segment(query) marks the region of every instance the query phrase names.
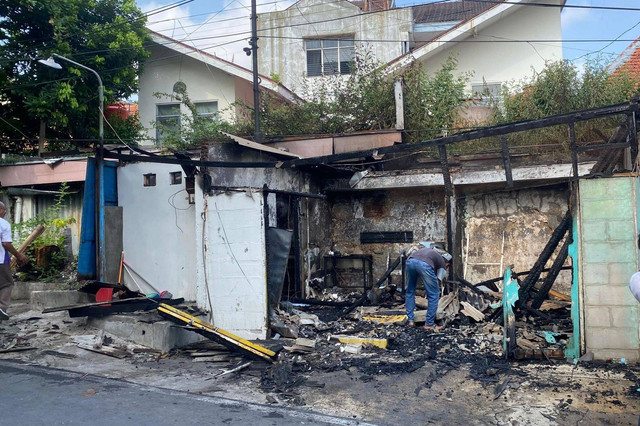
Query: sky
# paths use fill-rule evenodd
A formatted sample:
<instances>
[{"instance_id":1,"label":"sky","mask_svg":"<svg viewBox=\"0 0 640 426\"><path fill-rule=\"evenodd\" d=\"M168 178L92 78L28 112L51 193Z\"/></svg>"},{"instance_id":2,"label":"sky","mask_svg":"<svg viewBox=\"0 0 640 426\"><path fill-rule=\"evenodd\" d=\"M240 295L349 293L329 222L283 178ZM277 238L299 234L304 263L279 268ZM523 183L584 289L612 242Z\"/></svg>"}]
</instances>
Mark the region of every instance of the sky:
<instances>
[{"instance_id":1,"label":"sky","mask_svg":"<svg viewBox=\"0 0 640 426\"><path fill-rule=\"evenodd\" d=\"M250 28L250 0L194 0L187 4L149 17L148 26L154 30L246 67L250 67L250 58L245 55L242 49L248 46L247 39ZM599 56L608 63L614 59L631 43L627 40L640 38L640 11L619 11L565 8L562 13L563 49L564 58L582 64L589 58ZM603 6L640 8L640 2L636 0L568 0L567 5ZM283 9L293 4L294 0L258 0L258 13ZM174 3L177 0L137 0L138 6L145 12ZM415 0L396 0L397 7L430 2L434 0L419 1ZM621 39L616 42L581 43L568 41L587 39L608 40Z\"/></svg>"}]
</instances>

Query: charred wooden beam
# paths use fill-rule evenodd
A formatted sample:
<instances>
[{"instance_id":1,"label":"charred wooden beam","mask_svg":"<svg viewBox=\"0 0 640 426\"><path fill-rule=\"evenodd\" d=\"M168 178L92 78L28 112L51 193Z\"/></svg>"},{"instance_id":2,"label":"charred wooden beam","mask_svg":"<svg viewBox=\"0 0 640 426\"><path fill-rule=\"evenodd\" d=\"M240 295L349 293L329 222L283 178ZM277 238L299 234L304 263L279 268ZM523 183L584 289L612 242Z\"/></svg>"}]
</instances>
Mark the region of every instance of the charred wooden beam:
<instances>
[{"instance_id":1,"label":"charred wooden beam","mask_svg":"<svg viewBox=\"0 0 640 426\"><path fill-rule=\"evenodd\" d=\"M377 148L361 151L338 154L302 159L287 160L282 163L282 167L285 168L327 163L358 158L363 158L391 153L418 151L426 148L489 137L501 136L519 132L572 123L621 114L625 114L638 111L640 107L640 102L635 100L630 102L551 116L542 119L517 122L488 127L454 134L450 136L407 144L400 144L388 147Z\"/></svg>"},{"instance_id":2,"label":"charred wooden beam","mask_svg":"<svg viewBox=\"0 0 640 426\"><path fill-rule=\"evenodd\" d=\"M578 160L576 140L575 131L575 123L569 123L569 130L570 144L572 160L573 178L579 178L578 165Z\"/></svg>"},{"instance_id":3,"label":"charred wooden beam","mask_svg":"<svg viewBox=\"0 0 640 426\"><path fill-rule=\"evenodd\" d=\"M570 228L572 224L572 217L571 212L569 209L558 226L553 232L548 242L536 261L530 272L525 279L519 291L518 301L515 306L514 312L527 303L530 297L530 294L539 278L545 265L566 233ZM499 308L491 315L490 320L498 318L502 315L502 308Z\"/></svg>"},{"instance_id":4,"label":"charred wooden beam","mask_svg":"<svg viewBox=\"0 0 640 426\"><path fill-rule=\"evenodd\" d=\"M503 135L501 139L502 151L503 162L505 171L505 175L507 184L507 187L513 187L513 181L511 163L507 136Z\"/></svg>"},{"instance_id":5,"label":"charred wooden beam","mask_svg":"<svg viewBox=\"0 0 640 426\"><path fill-rule=\"evenodd\" d=\"M447 157L447 152L446 145L439 145L440 160L444 183L445 189L446 219L447 249L449 252L453 251L453 224L451 199L453 195L453 185L451 179L449 165Z\"/></svg>"},{"instance_id":6,"label":"charred wooden beam","mask_svg":"<svg viewBox=\"0 0 640 426\"><path fill-rule=\"evenodd\" d=\"M539 309L546 298L568 256L568 250L572 240L571 232L566 239L562 247L542 285L532 302L531 307L535 309Z\"/></svg>"},{"instance_id":7,"label":"charred wooden beam","mask_svg":"<svg viewBox=\"0 0 640 426\"><path fill-rule=\"evenodd\" d=\"M607 149L605 150L629 148L629 143L625 142L619 143L611 143L592 145L580 147L576 147L575 150L577 152L585 152L599 150Z\"/></svg>"},{"instance_id":8,"label":"charred wooden beam","mask_svg":"<svg viewBox=\"0 0 640 426\"><path fill-rule=\"evenodd\" d=\"M529 299L531 290L532 290L540 275L544 266L552 255L559 243L570 228L572 224L572 217L571 212L569 209L558 226L553 232L551 237L535 263L530 273L524 281L519 293L519 300L516 306L518 308L525 304Z\"/></svg>"}]
</instances>

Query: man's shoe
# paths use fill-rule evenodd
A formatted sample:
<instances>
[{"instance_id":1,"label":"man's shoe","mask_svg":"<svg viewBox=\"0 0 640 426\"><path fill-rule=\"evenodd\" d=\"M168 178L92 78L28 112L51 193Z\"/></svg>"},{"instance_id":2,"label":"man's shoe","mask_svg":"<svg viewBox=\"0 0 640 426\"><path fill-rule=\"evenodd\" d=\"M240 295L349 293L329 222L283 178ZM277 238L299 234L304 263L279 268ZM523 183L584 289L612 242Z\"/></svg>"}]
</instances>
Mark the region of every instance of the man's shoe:
<instances>
[{"instance_id":1,"label":"man's shoe","mask_svg":"<svg viewBox=\"0 0 640 426\"><path fill-rule=\"evenodd\" d=\"M5 311L0 308L0 320L8 320L10 317Z\"/></svg>"}]
</instances>

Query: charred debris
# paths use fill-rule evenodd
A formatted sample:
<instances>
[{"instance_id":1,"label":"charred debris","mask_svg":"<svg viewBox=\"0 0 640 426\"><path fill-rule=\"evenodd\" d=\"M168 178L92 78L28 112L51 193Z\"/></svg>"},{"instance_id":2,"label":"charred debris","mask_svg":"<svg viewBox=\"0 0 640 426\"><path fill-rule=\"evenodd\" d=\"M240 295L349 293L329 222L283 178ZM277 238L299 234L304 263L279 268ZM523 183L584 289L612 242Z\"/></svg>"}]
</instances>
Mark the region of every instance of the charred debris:
<instances>
[{"instance_id":1,"label":"charred debris","mask_svg":"<svg viewBox=\"0 0 640 426\"><path fill-rule=\"evenodd\" d=\"M142 310L154 310L180 327L205 336L205 340L157 357L188 356L195 362L209 362L220 368L220 377L241 373L260 377L261 387L296 403L303 403L295 389L299 386L323 387L322 383L308 380L308 372L358 371L365 382L376 375L410 373L430 363L437 365L423 386L428 387L441 376L462 366L468 366L469 377L486 385L495 385L496 399L508 385L508 376L527 374L518 367L521 360L534 360L551 365L565 360L573 337L576 318L572 317L572 296L553 290L554 283L560 271L572 268L565 265L573 242L571 206L529 270L519 272L508 266L505 275L473 284L457 274L443 283L436 319L447 326L440 333L420 328L425 319L427 300L417 296L416 327L408 327L404 307L404 264L409 253L403 252L374 283L370 260L364 255L351 255L362 261L362 281L356 290L325 286L326 280L311 281L311 292L316 297L282 299L281 291L269 289L269 322L271 337L268 341L250 342L206 322L198 309L168 295L147 296L118 284L93 283L82 289L97 298L95 303L63 307L72 316L100 316ZM108 152L105 157L125 161L142 161L178 164L191 167L252 167L301 168L335 164L341 161L414 151L437 147L445 189L447 248L454 247L453 227L455 196L449 170L447 147L452 144L489 137L501 137L506 188L514 186L507 135L552 126L568 126L573 170L568 184L584 177L578 174L578 154L602 151L589 176L612 173L622 159L624 150L630 148L632 160L637 156L636 127L637 100L629 103L529 121L470 131L434 140L317 158L255 163L186 160ZM574 123L617 115L625 116L611 138L600 144L577 146ZM545 267L555 254L551 268ZM326 268L323 274L335 273Z\"/></svg>"}]
</instances>

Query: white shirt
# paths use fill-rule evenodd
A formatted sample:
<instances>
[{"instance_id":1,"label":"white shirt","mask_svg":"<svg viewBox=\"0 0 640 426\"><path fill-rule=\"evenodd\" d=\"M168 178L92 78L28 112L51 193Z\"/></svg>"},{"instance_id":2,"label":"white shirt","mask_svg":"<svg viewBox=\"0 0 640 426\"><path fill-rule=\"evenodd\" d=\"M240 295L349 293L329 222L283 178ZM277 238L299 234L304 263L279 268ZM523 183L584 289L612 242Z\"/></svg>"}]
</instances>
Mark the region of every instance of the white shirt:
<instances>
[{"instance_id":1,"label":"white shirt","mask_svg":"<svg viewBox=\"0 0 640 426\"><path fill-rule=\"evenodd\" d=\"M12 242L11 227L8 221L0 217L0 243L7 242ZM6 250L2 244L0 244L0 264L4 263L5 254Z\"/></svg>"},{"instance_id":2,"label":"white shirt","mask_svg":"<svg viewBox=\"0 0 640 426\"><path fill-rule=\"evenodd\" d=\"M640 302L640 272L635 272L632 276L629 283L629 287L632 293L636 299Z\"/></svg>"}]
</instances>

